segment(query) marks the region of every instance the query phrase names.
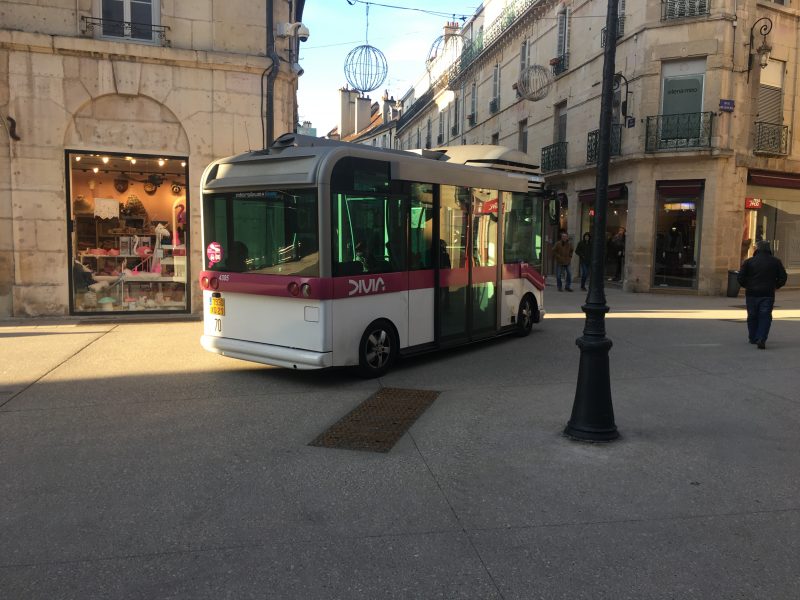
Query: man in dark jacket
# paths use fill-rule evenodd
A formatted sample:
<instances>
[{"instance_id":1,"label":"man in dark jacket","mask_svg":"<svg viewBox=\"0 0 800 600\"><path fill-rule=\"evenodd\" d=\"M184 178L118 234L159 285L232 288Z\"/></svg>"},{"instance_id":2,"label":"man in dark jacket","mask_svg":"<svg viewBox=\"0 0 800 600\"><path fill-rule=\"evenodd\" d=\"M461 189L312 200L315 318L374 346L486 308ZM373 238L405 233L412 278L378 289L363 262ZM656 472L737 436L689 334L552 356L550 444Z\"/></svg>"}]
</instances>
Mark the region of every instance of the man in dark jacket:
<instances>
[{"instance_id":1,"label":"man in dark jacket","mask_svg":"<svg viewBox=\"0 0 800 600\"><path fill-rule=\"evenodd\" d=\"M753 257L744 261L737 277L739 284L746 289L747 319L749 338L750 344L757 344L758 349L764 349L772 321L772 313L775 297L775 290L783 286L787 280L787 274L780 260L773 256L768 241L762 240L757 243Z\"/></svg>"}]
</instances>

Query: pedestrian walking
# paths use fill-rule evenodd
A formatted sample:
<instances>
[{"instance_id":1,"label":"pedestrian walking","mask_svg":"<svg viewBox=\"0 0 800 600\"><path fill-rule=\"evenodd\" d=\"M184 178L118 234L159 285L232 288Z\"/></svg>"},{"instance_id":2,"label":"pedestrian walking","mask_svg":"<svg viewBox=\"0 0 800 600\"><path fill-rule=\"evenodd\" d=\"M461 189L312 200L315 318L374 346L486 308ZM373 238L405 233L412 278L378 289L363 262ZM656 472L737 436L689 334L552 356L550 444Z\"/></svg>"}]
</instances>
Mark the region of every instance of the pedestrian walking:
<instances>
[{"instance_id":1,"label":"pedestrian walking","mask_svg":"<svg viewBox=\"0 0 800 600\"><path fill-rule=\"evenodd\" d=\"M583 235L581 242L579 242L575 250L575 254L579 257L579 272L581 283L581 290L586 290L586 282L588 277L591 260L591 234L588 232Z\"/></svg>"},{"instance_id":2,"label":"pedestrian walking","mask_svg":"<svg viewBox=\"0 0 800 600\"><path fill-rule=\"evenodd\" d=\"M737 278L739 283L746 291L747 320L749 343L756 344L759 349L764 349L770 330L776 290L782 287L787 282L787 274L781 261L773 255L768 241L762 240L757 243L754 255L742 264Z\"/></svg>"},{"instance_id":3,"label":"pedestrian walking","mask_svg":"<svg viewBox=\"0 0 800 600\"><path fill-rule=\"evenodd\" d=\"M573 291L571 287L572 279L570 265L574 251L569 239L568 234L563 230L560 235L560 239L553 245L552 250L555 262L557 287L558 291L562 291L562 283L561 279L562 273L565 273L565 289L570 292Z\"/></svg>"}]
</instances>

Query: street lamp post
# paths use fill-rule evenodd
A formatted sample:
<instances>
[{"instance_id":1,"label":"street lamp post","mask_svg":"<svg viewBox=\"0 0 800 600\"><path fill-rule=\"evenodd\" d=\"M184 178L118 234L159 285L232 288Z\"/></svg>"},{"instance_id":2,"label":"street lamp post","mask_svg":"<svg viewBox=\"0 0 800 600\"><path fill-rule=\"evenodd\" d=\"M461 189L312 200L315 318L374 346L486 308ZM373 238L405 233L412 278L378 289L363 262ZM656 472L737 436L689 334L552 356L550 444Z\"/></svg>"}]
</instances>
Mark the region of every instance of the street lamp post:
<instances>
[{"instance_id":1,"label":"street lamp post","mask_svg":"<svg viewBox=\"0 0 800 600\"><path fill-rule=\"evenodd\" d=\"M620 437L615 424L610 385L609 353L612 343L605 335L605 315L608 311L604 289L605 235L607 211L607 193L611 135L611 127L617 31L618 27L618 0L608 0L606 23L607 39L604 56L598 150L598 154L589 292L582 309L586 315L583 335L575 341L581 352L577 387L571 417L564 431L569 438L585 441L610 441Z\"/></svg>"}]
</instances>

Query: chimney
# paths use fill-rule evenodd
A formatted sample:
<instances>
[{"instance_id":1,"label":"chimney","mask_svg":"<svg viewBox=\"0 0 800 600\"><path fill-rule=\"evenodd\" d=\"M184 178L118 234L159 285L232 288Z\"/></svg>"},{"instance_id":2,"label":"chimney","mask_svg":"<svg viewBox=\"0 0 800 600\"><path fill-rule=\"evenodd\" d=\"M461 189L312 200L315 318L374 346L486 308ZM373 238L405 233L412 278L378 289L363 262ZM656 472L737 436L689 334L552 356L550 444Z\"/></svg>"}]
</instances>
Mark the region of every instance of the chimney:
<instances>
[{"instance_id":1,"label":"chimney","mask_svg":"<svg viewBox=\"0 0 800 600\"><path fill-rule=\"evenodd\" d=\"M381 99L382 124L388 123L392 118L392 109L393 99L390 100L387 89Z\"/></svg>"},{"instance_id":2,"label":"chimney","mask_svg":"<svg viewBox=\"0 0 800 600\"><path fill-rule=\"evenodd\" d=\"M359 92L345 88L340 88L340 110L339 133L341 139L355 133L355 101Z\"/></svg>"},{"instance_id":3,"label":"chimney","mask_svg":"<svg viewBox=\"0 0 800 600\"><path fill-rule=\"evenodd\" d=\"M444 28L444 36L446 40L449 36L458 35L460 28L460 23L453 21L455 22L447 22Z\"/></svg>"},{"instance_id":4,"label":"chimney","mask_svg":"<svg viewBox=\"0 0 800 600\"><path fill-rule=\"evenodd\" d=\"M372 104L371 99L367 96L356 98L355 121L355 130L357 134L369 126L371 119L371 106Z\"/></svg>"}]
</instances>

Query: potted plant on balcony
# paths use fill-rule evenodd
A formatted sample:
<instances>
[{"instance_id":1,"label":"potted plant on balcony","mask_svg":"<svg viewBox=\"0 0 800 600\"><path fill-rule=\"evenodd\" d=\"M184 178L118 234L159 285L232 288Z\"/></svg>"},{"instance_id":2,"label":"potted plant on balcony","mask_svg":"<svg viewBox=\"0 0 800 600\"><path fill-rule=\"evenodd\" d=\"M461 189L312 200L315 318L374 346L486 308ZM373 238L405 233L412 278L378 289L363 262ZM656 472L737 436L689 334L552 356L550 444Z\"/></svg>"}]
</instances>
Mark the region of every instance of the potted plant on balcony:
<instances>
[{"instance_id":1,"label":"potted plant on balcony","mask_svg":"<svg viewBox=\"0 0 800 600\"><path fill-rule=\"evenodd\" d=\"M555 57L550 59L549 63L551 66L555 66L561 63L561 59L560 55L559 57Z\"/></svg>"}]
</instances>

